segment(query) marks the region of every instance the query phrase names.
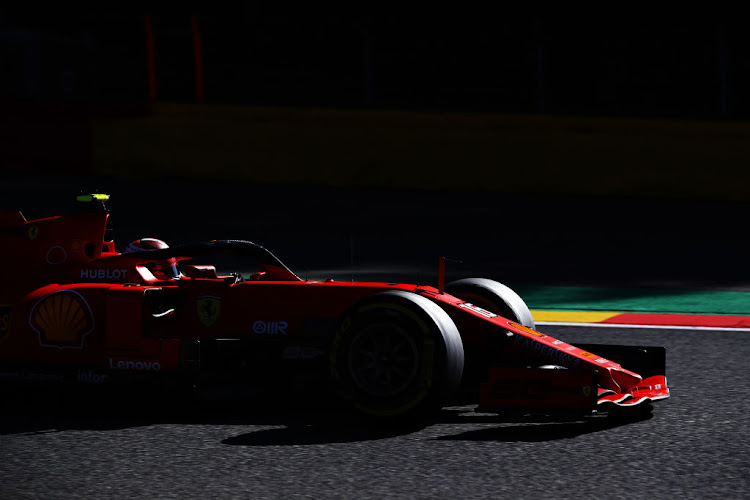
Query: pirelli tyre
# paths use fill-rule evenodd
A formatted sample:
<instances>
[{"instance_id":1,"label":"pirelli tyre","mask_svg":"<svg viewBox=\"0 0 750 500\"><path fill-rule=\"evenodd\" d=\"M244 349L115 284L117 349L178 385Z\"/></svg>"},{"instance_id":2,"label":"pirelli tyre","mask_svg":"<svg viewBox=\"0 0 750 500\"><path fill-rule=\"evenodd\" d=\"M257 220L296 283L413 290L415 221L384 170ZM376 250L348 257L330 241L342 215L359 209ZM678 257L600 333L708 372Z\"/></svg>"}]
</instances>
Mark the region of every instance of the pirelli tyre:
<instances>
[{"instance_id":1,"label":"pirelli tyre","mask_svg":"<svg viewBox=\"0 0 750 500\"><path fill-rule=\"evenodd\" d=\"M445 289L447 293L530 328L535 329L535 324L533 318L527 306L520 296L507 286L493 280L481 278L467 278L452 282L446 285Z\"/></svg>"},{"instance_id":2,"label":"pirelli tyre","mask_svg":"<svg viewBox=\"0 0 750 500\"><path fill-rule=\"evenodd\" d=\"M417 294L401 291L388 291L375 294L356 304L345 314L333 339L330 354L330 373L336 392L348 406L361 414L388 421L425 417L437 410L453 395L461 380L464 362L463 344L457 328L446 312L430 300Z\"/></svg>"}]
</instances>

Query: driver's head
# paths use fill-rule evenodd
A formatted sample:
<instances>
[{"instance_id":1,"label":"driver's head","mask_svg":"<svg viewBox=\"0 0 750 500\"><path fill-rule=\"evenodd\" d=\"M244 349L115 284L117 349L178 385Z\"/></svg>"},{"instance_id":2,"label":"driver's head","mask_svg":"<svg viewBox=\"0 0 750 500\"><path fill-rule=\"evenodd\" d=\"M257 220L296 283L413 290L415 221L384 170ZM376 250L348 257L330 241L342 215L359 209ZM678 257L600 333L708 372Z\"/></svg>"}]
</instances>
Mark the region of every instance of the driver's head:
<instances>
[{"instance_id":1,"label":"driver's head","mask_svg":"<svg viewBox=\"0 0 750 500\"><path fill-rule=\"evenodd\" d=\"M145 267L156 277L160 279L170 279L179 277L179 273L177 269L177 260L173 258L163 260L145 264ZM169 248L167 244L161 240L153 238L143 238L132 242L121 252L124 254L149 250L165 249Z\"/></svg>"}]
</instances>

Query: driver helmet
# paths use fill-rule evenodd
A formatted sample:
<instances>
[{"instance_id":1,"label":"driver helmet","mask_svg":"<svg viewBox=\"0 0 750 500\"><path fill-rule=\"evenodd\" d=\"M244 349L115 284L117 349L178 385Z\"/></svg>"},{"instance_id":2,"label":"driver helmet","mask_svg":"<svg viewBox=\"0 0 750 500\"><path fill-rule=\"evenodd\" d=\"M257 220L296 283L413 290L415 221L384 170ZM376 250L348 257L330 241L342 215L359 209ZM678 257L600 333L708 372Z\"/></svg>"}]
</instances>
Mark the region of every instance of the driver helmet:
<instances>
[{"instance_id":1,"label":"driver helmet","mask_svg":"<svg viewBox=\"0 0 750 500\"><path fill-rule=\"evenodd\" d=\"M163 260L145 264L145 267L156 277L160 279L169 279L178 278L180 275L177 269L177 260L174 257ZM150 250L165 249L170 248L164 241L153 238L143 238L130 243L122 251L123 254Z\"/></svg>"}]
</instances>

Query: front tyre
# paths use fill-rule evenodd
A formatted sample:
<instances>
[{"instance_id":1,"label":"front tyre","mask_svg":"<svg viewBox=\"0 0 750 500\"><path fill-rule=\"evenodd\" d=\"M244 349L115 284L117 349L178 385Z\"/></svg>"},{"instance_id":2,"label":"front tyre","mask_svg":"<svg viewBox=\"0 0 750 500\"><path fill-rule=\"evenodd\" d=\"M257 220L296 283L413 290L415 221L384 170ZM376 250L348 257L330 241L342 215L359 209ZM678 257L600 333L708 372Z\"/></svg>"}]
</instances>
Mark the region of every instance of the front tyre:
<instances>
[{"instance_id":1,"label":"front tyre","mask_svg":"<svg viewBox=\"0 0 750 500\"><path fill-rule=\"evenodd\" d=\"M489 279L479 278L467 278L452 282L446 285L445 290L449 294L478 306L529 328L535 329L535 324L528 307L521 297L508 287L498 282Z\"/></svg>"},{"instance_id":2,"label":"front tyre","mask_svg":"<svg viewBox=\"0 0 750 500\"><path fill-rule=\"evenodd\" d=\"M362 414L387 420L393 420L422 416L438 409L455 391L461 379L464 359L463 345L455 325L445 311L428 299L417 294L395 290L375 294L360 302L344 315L331 347L330 374L338 394L350 406Z\"/></svg>"}]
</instances>

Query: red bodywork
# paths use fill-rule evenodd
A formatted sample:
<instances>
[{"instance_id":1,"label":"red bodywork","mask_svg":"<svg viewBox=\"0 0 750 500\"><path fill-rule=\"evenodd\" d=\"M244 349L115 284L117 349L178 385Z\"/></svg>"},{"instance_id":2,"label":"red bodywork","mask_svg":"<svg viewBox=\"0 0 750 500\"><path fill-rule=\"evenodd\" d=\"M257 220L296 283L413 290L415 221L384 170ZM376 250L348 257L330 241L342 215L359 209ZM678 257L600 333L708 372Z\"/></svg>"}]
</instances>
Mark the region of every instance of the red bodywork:
<instances>
[{"instance_id":1,"label":"red bodywork","mask_svg":"<svg viewBox=\"0 0 750 500\"><path fill-rule=\"evenodd\" d=\"M193 364L189 347L197 341L236 339L260 345L278 345L282 358L324 355L331 330L349 307L370 295L386 290L400 290L425 296L447 312L460 333L469 364L496 346L498 338L504 338L503 351L485 365L468 371L486 376L466 382L480 385L480 408L490 410L503 407L592 409L603 404L626 405L666 398L669 392L662 374L646 379L606 359L516 323L432 287L406 284L321 281L302 281L268 251L250 242L222 241L170 249L169 254L181 261L183 277L159 281L148 269L148 263L167 256L162 250L133 254L118 254L108 227L109 214L104 211L27 221L20 212L0 212L0 235L3 251L0 296L0 361L17 367L27 363L33 366L77 367L90 376L130 372L180 372ZM235 275L217 275L214 265L186 265L188 260L228 252L239 253L259 260L263 270L240 282ZM558 364L571 370L532 370L506 365L504 361L521 357L531 365Z\"/></svg>"}]
</instances>

